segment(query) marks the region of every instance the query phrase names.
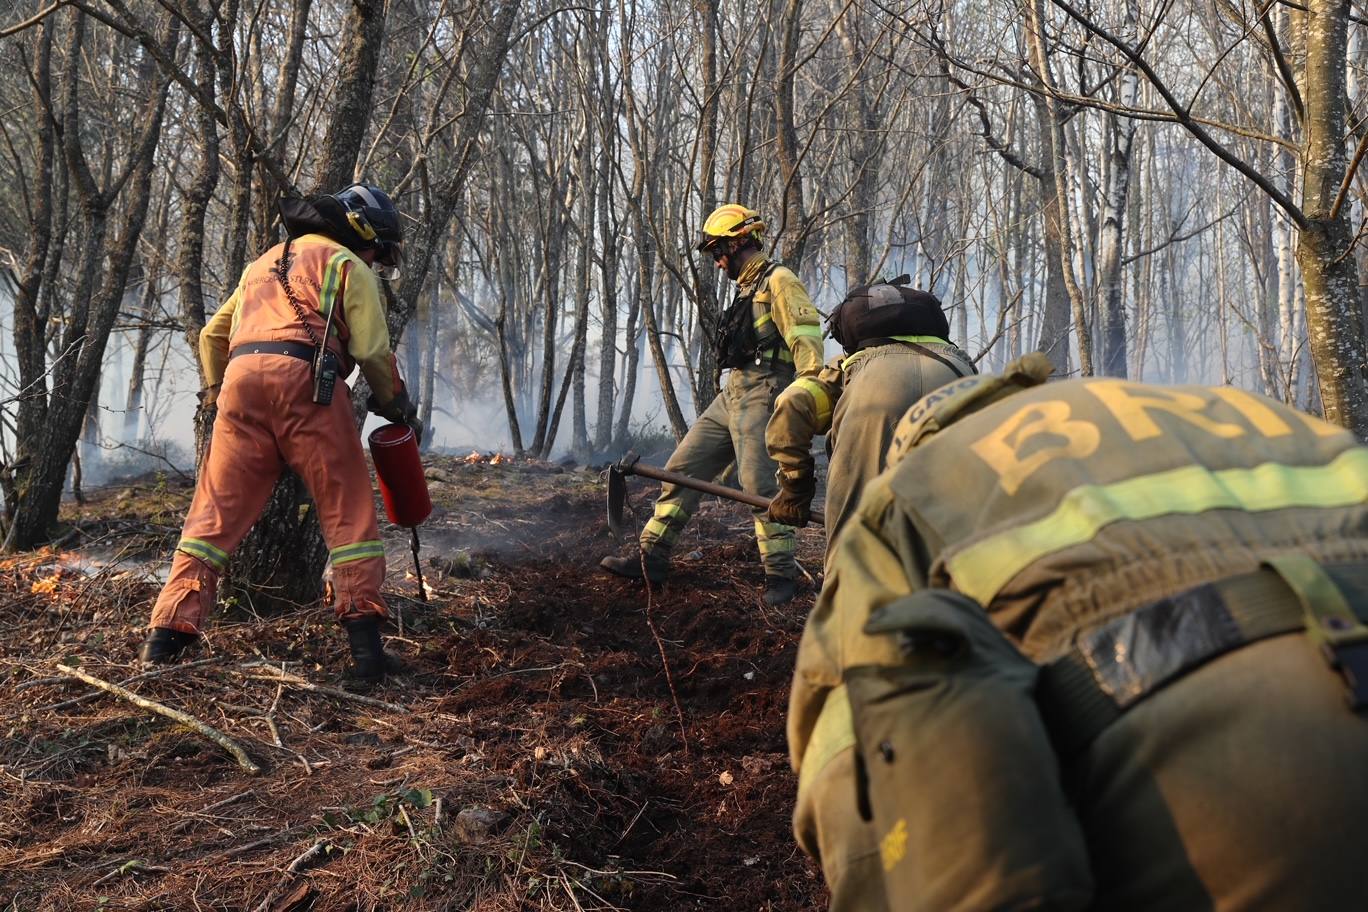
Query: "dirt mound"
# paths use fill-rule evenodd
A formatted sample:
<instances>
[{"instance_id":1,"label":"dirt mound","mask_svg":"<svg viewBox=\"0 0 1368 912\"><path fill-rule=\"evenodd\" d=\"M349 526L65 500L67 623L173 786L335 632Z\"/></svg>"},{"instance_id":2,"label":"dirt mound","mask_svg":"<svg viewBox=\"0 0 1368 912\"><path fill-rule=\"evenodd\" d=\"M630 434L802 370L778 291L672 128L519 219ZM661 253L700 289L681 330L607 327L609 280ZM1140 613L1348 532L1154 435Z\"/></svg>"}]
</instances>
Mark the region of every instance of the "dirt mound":
<instances>
[{"instance_id":1,"label":"dirt mound","mask_svg":"<svg viewBox=\"0 0 1368 912\"><path fill-rule=\"evenodd\" d=\"M527 464L467 464L448 458L431 483L439 514L424 528L424 562L433 557L428 604L416 602L404 530L387 530L395 620L387 645L410 665L410 673L367 695L391 708L313 690L298 681L334 687L345 659L342 638L322 608L267 618L220 617L193 662L139 681L131 660L156 586L151 567L116 559L77 571L72 556L46 552L11 561L0 571L0 614L13 634L0 643L0 899L22 909L812 909L825 901L820 875L793 845L788 822L795 787L782 738L788 681L811 589L795 605L766 610L757 599L761 576L746 510L709 502L682 538L674 577L654 590L598 572L597 559L615 548L603 527L603 492L596 474ZM223 749L189 730L61 676L59 659L193 716L238 742L265 772L249 776ZM72 519L82 528L105 529L119 516L131 532L141 519L98 493ZM800 557L810 569L820 566L820 529L803 532ZM157 521L183 507L188 491L170 488L156 505ZM169 549L176 531L142 531L138 554L153 540Z\"/></svg>"}]
</instances>

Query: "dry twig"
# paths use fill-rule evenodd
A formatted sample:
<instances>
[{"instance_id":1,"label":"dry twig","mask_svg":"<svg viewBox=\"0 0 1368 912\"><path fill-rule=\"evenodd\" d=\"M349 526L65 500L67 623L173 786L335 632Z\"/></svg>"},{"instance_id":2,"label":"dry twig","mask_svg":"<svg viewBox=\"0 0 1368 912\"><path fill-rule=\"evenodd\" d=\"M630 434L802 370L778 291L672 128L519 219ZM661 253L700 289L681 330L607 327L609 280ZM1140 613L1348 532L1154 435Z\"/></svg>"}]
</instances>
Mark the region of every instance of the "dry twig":
<instances>
[{"instance_id":1,"label":"dry twig","mask_svg":"<svg viewBox=\"0 0 1368 912\"><path fill-rule=\"evenodd\" d=\"M185 713L138 695L122 687L89 674L75 667L60 664L56 667L63 672L110 693L149 711L168 717L190 728L223 748L234 757L240 767L249 774L255 775L261 773L261 768L254 763L240 746L226 735L203 722Z\"/></svg>"},{"instance_id":2,"label":"dry twig","mask_svg":"<svg viewBox=\"0 0 1368 912\"><path fill-rule=\"evenodd\" d=\"M267 893L259 905L255 908L254 912L268 912L272 903L283 887L287 885L302 866L329 849L331 845L326 841L321 841L316 843L303 853L295 858L287 867L282 877Z\"/></svg>"},{"instance_id":3,"label":"dry twig","mask_svg":"<svg viewBox=\"0 0 1368 912\"><path fill-rule=\"evenodd\" d=\"M265 673L265 675L248 675L253 677L285 683L298 688L343 700L384 709L391 712L405 714L409 713L409 709L401 705L384 701L336 688L316 684L302 677L283 671L263 662L253 662L241 666L242 670Z\"/></svg>"},{"instance_id":4,"label":"dry twig","mask_svg":"<svg viewBox=\"0 0 1368 912\"><path fill-rule=\"evenodd\" d=\"M137 873L169 873L171 868L163 866L149 865L135 859L121 864L92 883L92 887L99 886L124 874Z\"/></svg>"}]
</instances>

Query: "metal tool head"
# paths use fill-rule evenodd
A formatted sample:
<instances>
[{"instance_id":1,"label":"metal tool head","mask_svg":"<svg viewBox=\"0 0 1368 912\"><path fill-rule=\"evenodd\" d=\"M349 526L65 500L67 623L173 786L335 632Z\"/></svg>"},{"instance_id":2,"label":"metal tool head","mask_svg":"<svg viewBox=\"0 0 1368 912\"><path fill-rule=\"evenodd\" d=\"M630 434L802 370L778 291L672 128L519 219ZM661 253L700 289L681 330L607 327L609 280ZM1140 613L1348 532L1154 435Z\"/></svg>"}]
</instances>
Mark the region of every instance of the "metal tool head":
<instances>
[{"instance_id":1,"label":"metal tool head","mask_svg":"<svg viewBox=\"0 0 1368 912\"><path fill-rule=\"evenodd\" d=\"M627 494L626 476L618 464L609 468L607 487L607 518L610 531L614 537L618 539L622 538L623 515Z\"/></svg>"},{"instance_id":2,"label":"metal tool head","mask_svg":"<svg viewBox=\"0 0 1368 912\"><path fill-rule=\"evenodd\" d=\"M635 467L640 461L640 455L634 451L628 450L614 466L615 470L624 475L629 474L635 474Z\"/></svg>"}]
</instances>

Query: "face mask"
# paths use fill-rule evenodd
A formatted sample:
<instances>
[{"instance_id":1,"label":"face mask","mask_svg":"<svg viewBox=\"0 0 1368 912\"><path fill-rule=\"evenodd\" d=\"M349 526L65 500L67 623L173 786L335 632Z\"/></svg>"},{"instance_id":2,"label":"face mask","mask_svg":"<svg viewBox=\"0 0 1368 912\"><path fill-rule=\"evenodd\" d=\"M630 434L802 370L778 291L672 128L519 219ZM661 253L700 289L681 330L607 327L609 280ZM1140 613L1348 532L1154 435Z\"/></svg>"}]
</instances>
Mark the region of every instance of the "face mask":
<instances>
[{"instance_id":1,"label":"face mask","mask_svg":"<svg viewBox=\"0 0 1368 912\"><path fill-rule=\"evenodd\" d=\"M401 271L399 266L395 265L385 265L377 262L372 265L372 269L380 279L392 282L399 279Z\"/></svg>"}]
</instances>

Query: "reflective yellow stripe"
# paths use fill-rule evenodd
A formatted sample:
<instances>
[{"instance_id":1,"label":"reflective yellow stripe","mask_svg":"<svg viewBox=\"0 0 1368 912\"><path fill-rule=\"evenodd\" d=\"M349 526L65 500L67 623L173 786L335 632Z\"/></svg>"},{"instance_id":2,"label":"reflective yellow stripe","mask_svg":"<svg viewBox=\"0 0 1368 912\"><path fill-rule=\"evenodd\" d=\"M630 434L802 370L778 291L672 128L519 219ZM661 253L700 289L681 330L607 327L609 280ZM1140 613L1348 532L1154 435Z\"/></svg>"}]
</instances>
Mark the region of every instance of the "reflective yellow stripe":
<instances>
[{"instance_id":1,"label":"reflective yellow stripe","mask_svg":"<svg viewBox=\"0 0 1368 912\"><path fill-rule=\"evenodd\" d=\"M772 314L767 312L759 318L754 321L754 327L758 330L762 328L767 323L772 322Z\"/></svg>"},{"instance_id":2,"label":"reflective yellow stripe","mask_svg":"<svg viewBox=\"0 0 1368 912\"><path fill-rule=\"evenodd\" d=\"M791 534L779 537L756 538L760 554L764 556L777 553L791 552L796 550L796 540Z\"/></svg>"},{"instance_id":3,"label":"reflective yellow stripe","mask_svg":"<svg viewBox=\"0 0 1368 912\"><path fill-rule=\"evenodd\" d=\"M1035 522L985 538L948 557L946 563L955 588L987 605L1016 574L1043 557L1090 540L1106 525L1121 520L1141 521L1167 515L1190 515L1216 509L1234 509L1257 512L1294 508L1329 508L1350 506L1368 501L1368 449L1355 447L1323 466L1295 467L1269 462L1254 468L1211 471L1197 465L1146 475L1107 485L1088 485L1070 490L1051 513Z\"/></svg>"},{"instance_id":4,"label":"reflective yellow stripe","mask_svg":"<svg viewBox=\"0 0 1368 912\"><path fill-rule=\"evenodd\" d=\"M809 337L814 338L820 341L822 337L822 330L820 325L806 324L797 324L790 327L789 332L785 334L785 340L791 347L796 339L804 337Z\"/></svg>"},{"instance_id":5,"label":"reflective yellow stripe","mask_svg":"<svg viewBox=\"0 0 1368 912\"><path fill-rule=\"evenodd\" d=\"M644 535L650 535L662 540L668 541L673 539L677 531L665 523L658 519L653 518L646 523L643 532Z\"/></svg>"},{"instance_id":6,"label":"reflective yellow stripe","mask_svg":"<svg viewBox=\"0 0 1368 912\"><path fill-rule=\"evenodd\" d=\"M205 541L193 538L184 537L178 542L177 549L190 555L206 561L216 569L221 571L226 567L229 556L225 551Z\"/></svg>"},{"instance_id":7,"label":"reflective yellow stripe","mask_svg":"<svg viewBox=\"0 0 1368 912\"><path fill-rule=\"evenodd\" d=\"M831 399L824 387L814 379L808 378L798 378L792 385L807 391L813 399L816 410L816 418L819 429L826 428L830 421L832 410Z\"/></svg>"},{"instance_id":8,"label":"reflective yellow stripe","mask_svg":"<svg viewBox=\"0 0 1368 912\"><path fill-rule=\"evenodd\" d=\"M777 536L790 535L794 534L794 527L785 524L756 519L754 522L755 533L758 538L768 538Z\"/></svg>"},{"instance_id":9,"label":"reflective yellow stripe","mask_svg":"<svg viewBox=\"0 0 1368 912\"><path fill-rule=\"evenodd\" d=\"M799 792L803 792L805 788L822 770L828 763L844 750L854 747L855 743L852 713L845 685L840 685L829 692L811 733L799 766Z\"/></svg>"},{"instance_id":10,"label":"reflective yellow stripe","mask_svg":"<svg viewBox=\"0 0 1368 912\"><path fill-rule=\"evenodd\" d=\"M344 266L348 259L347 254L343 252L339 252L330 259L325 269L319 303L320 312L325 321L334 305ZM331 333L336 336L340 333L335 321Z\"/></svg>"},{"instance_id":11,"label":"reflective yellow stripe","mask_svg":"<svg viewBox=\"0 0 1368 912\"><path fill-rule=\"evenodd\" d=\"M687 522L689 515L683 508L678 505L666 503L657 503L654 509L654 516L659 519L664 519L672 517L678 518L682 522Z\"/></svg>"},{"instance_id":12,"label":"reflective yellow stripe","mask_svg":"<svg viewBox=\"0 0 1368 912\"><path fill-rule=\"evenodd\" d=\"M332 549L330 553L332 563L336 565L362 559L384 556L383 543L377 540L360 542Z\"/></svg>"},{"instance_id":13,"label":"reflective yellow stripe","mask_svg":"<svg viewBox=\"0 0 1368 912\"><path fill-rule=\"evenodd\" d=\"M897 335L888 337L898 341L921 344L949 344L948 340L944 339L940 337L924 335Z\"/></svg>"}]
</instances>

